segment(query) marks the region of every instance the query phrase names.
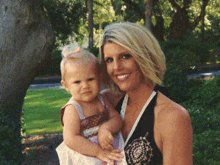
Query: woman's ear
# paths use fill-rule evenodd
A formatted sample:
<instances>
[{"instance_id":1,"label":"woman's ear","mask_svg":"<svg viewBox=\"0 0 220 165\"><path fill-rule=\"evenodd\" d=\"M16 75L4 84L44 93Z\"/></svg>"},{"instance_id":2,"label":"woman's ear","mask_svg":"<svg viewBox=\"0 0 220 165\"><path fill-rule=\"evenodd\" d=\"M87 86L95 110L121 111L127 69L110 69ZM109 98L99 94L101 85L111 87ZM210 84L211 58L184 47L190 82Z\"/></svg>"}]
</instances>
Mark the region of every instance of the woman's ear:
<instances>
[{"instance_id":1,"label":"woman's ear","mask_svg":"<svg viewBox=\"0 0 220 165\"><path fill-rule=\"evenodd\" d=\"M69 91L68 86L65 80L61 80L61 83L65 90L68 91Z\"/></svg>"}]
</instances>

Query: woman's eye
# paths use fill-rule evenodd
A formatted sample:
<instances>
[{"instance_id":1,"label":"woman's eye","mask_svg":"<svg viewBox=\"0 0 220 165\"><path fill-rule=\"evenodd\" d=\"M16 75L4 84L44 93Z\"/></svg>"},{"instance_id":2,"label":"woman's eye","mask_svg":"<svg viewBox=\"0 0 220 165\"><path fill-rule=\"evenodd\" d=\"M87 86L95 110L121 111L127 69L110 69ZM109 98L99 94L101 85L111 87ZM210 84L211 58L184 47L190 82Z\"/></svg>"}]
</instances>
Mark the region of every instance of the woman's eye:
<instances>
[{"instance_id":1,"label":"woman's eye","mask_svg":"<svg viewBox=\"0 0 220 165\"><path fill-rule=\"evenodd\" d=\"M94 80L94 78L90 78L87 80L92 81Z\"/></svg>"},{"instance_id":2,"label":"woman's eye","mask_svg":"<svg viewBox=\"0 0 220 165\"><path fill-rule=\"evenodd\" d=\"M124 59L128 59L132 56L129 54L124 54L123 57Z\"/></svg>"},{"instance_id":3,"label":"woman's eye","mask_svg":"<svg viewBox=\"0 0 220 165\"><path fill-rule=\"evenodd\" d=\"M80 83L80 81L76 81L73 83L78 84Z\"/></svg>"},{"instance_id":4,"label":"woman's eye","mask_svg":"<svg viewBox=\"0 0 220 165\"><path fill-rule=\"evenodd\" d=\"M108 63L109 63L113 61L113 59L112 58L108 58L105 60L107 64Z\"/></svg>"}]
</instances>

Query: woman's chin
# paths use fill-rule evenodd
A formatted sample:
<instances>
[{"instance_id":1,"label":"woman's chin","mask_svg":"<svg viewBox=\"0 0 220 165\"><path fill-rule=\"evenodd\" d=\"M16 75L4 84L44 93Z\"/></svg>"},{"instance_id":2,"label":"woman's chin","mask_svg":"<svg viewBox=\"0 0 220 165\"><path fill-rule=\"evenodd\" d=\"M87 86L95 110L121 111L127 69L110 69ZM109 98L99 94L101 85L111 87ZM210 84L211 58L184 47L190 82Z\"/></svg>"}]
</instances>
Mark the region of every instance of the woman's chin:
<instances>
[{"instance_id":1,"label":"woman's chin","mask_svg":"<svg viewBox=\"0 0 220 165\"><path fill-rule=\"evenodd\" d=\"M131 89L131 86L125 85L119 85L119 89L122 91L127 92Z\"/></svg>"}]
</instances>

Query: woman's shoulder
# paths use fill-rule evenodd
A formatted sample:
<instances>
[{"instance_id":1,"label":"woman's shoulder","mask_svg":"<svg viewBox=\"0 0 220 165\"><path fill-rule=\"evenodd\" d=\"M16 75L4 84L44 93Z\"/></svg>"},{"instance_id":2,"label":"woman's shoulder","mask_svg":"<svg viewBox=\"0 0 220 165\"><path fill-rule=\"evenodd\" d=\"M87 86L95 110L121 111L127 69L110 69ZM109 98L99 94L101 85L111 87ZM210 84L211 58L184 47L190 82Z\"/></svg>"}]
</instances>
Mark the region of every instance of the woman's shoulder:
<instances>
[{"instance_id":1,"label":"woman's shoulder","mask_svg":"<svg viewBox=\"0 0 220 165\"><path fill-rule=\"evenodd\" d=\"M156 109L157 108L159 112L158 113L162 115L166 115L173 114L175 113L188 115L188 111L182 106L173 101L161 93L159 91L158 94Z\"/></svg>"},{"instance_id":2,"label":"woman's shoulder","mask_svg":"<svg viewBox=\"0 0 220 165\"><path fill-rule=\"evenodd\" d=\"M175 127L175 124L180 124L181 127L184 123L185 124L191 125L191 122L189 114L187 110L182 106L173 101L161 93L159 91L157 102L157 104L155 108L156 111L157 121L159 121L161 128L165 130L169 128L171 128L170 126L172 125L172 128Z\"/></svg>"},{"instance_id":3,"label":"woman's shoulder","mask_svg":"<svg viewBox=\"0 0 220 165\"><path fill-rule=\"evenodd\" d=\"M107 100L108 98L108 100L111 104L114 108L115 107L119 101L123 96L125 94L121 93L115 93L113 92L109 89L105 89L101 91L100 94L102 94Z\"/></svg>"}]
</instances>

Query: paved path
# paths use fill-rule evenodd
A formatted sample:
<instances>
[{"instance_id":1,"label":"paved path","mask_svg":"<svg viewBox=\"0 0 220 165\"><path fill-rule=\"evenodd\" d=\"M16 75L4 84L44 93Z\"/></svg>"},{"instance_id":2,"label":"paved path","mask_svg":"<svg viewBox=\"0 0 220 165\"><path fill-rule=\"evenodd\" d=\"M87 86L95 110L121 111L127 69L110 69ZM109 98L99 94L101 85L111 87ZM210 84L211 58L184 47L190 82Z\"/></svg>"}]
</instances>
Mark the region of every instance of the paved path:
<instances>
[{"instance_id":1,"label":"paved path","mask_svg":"<svg viewBox=\"0 0 220 165\"><path fill-rule=\"evenodd\" d=\"M31 84L29 88L28 89L28 90L41 89L55 88L59 89L63 89L63 85L62 87L61 83L47 83L43 84Z\"/></svg>"},{"instance_id":2,"label":"paved path","mask_svg":"<svg viewBox=\"0 0 220 165\"><path fill-rule=\"evenodd\" d=\"M50 88L63 89L63 87L60 82L60 78L51 78L47 79L45 78L39 79L41 78L36 78L34 82L30 86L28 89L28 90L41 89L48 89ZM201 73L188 75L188 78L194 78L203 76L206 77L212 77L218 75L220 75L220 70L216 71L214 71Z\"/></svg>"},{"instance_id":3,"label":"paved path","mask_svg":"<svg viewBox=\"0 0 220 165\"><path fill-rule=\"evenodd\" d=\"M214 71L202 73L188 75L187 77L190 78L194 78L203 76L206 77L211 77L215 76L220 75L220 70L216 71Z\"/></svg>"}]
</instances>

